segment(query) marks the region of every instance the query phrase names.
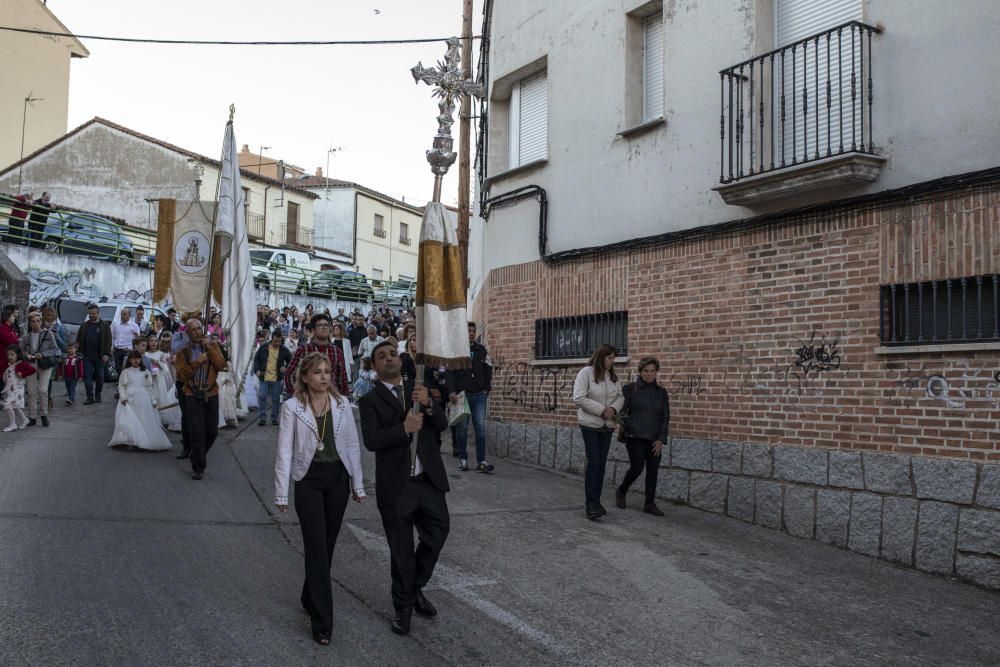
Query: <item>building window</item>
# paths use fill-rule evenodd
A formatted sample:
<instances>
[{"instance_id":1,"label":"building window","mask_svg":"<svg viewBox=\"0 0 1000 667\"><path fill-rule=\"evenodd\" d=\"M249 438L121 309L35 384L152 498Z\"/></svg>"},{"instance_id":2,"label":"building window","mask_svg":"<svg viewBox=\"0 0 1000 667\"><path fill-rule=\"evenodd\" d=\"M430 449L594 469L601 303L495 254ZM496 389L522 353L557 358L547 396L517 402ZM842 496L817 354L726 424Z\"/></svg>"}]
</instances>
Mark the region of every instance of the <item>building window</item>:
<instances>
[{"instance_id":1,"label":"building window","mask_svg":"<svg viewBox=\"0 0 1000 667\"><path fill-rule=\"evenodd\" d=\"M880 336L883 346L903 346L987 342L1000 341L1000 276L993 274L942 280L886 285L880 288Z\"/></svg>"},{"instance_id":2,"label":"building window","mask_svg":"<svg viewBox=\"0 0 1000 667\"><path fill-rule=\"evenodd\" d=\"M412 243L409 236L409 227L407 223L400 223L399 234L399 240L400 244L408 246Z\"/></svg>"},{"instance_id":3,"label":"building window","mask_svg":"<svg viewBox=\"0 0 1000 667\"><path fill-rule=\"evenodd\" d=\"M381 238L386 238L387 234L384 225L384 217L379 214L374 214L374 236Z\"/></svg>"},{"instance_id":4,"label":"building window","mask_svg":"<svg viewBox=\"0 0 1000 667\"><path fill-rule=\"evenodd\" d=\"M532 75L513 83L510 102L508 137L508 168L514 168L532 162L545 159L547 155L547 75L544 71Z\"/></svg>"},{"instance_id":5,"label":"building window","mask_svg":"<svg viewBox=\"0 0 1000 667\"><path fill-rule=\"evenodd\" d=\"M645 18L643 24L643 122L648 122L663 117L664 93L664 61L663 20L662 11Z\"/></svg>"},{"instance_id":6,"label":"building window","mask_svg":"<svg viewBox=\"0 0 1000 667\"><path fill-rule=\"evenodd\" d=\"M382 280L384 273L382 269L372 267L372 280Z\"/></svg>"},{"instance_id":7,"label":"building window","mask_svg":"<svg viewBox=\"0 0 1000 667\"><path fill-rule=\"evenodd\" d=\"M626 356L628 352L628 313L624 311L579 316L543 319L535 321L535 360L574 359L589 357L600 344L608 343L615 348L619 356Z\"/></svg>"}]
</instances>

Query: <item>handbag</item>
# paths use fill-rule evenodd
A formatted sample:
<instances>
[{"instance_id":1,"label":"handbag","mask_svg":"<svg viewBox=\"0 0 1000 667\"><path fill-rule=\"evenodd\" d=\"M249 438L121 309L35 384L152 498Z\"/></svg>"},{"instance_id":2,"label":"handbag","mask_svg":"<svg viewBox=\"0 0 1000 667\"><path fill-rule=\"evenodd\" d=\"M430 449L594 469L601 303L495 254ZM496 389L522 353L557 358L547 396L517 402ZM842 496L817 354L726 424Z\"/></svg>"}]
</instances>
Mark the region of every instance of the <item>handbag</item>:
<instances>
[{"instance_id":1,"label":"handbag","mask_svg":"<svg viewBox=\"0 0 1000 667\"><path fill-rule=\"evenodd\" d=\"M446 414L449 422L449 426L453 426L463 419L471 414L470 408L464 391L459 393L458 397L460 399L458 403L453 403L449 402L446 409Z\"/></svg>"},{"instance_id":2,"label":"handbag","mask_svg":"<svg viewBox=\"0 0 1000 667\"><path fill-rule=\"evenodd\" d=\"M630 410L631 400L638 388L637 386L638 382L637 381L630 395L626 399L622 412L618 414L618 419L619 426L617 436L618 442L623 443L627 442L626 431L626 426L625 421L630 417L629 412Z\"/></svg>"},{"instance_id":3,"label":"handbag","mask_svg":"<svg viewBox=\"0 0 1000 667\"><path fill-rule=\"evenodd\" d=\"M52 368L58 365L61 359L61 353L59 353L57 348L56 354L52 355L52 354L40 357L37 361L38 369L47 369ZM44 330L42 336L39 340L39 347L41 347L46 333L50 336L53 335L50 330Z\"/></svg>"}]
</instances>

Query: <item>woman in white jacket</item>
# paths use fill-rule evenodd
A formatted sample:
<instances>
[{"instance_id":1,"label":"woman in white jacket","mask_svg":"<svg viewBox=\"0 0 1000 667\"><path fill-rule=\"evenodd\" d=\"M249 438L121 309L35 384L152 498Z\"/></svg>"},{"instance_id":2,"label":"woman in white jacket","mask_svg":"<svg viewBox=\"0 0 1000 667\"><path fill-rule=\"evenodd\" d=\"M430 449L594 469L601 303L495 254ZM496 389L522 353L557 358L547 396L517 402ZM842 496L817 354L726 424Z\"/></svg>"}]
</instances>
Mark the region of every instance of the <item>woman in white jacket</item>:
<instances>
[{"instance_id":1,"label":"woman in white jacket","mask_svg":"<svg viewBox=\"0 0 1000 667\"><path fill-rule=\"evenodd\" d=\"M287 512L289 476L295 479L295 506L303 538L306 576L300 599L310 617L314 640L323 645L330 644L333 610L330 571L332 557L349 496L360 503L365 496L362 474L360 442L350 403L347 398L340 395L331 379L331 366L324 353L311 353L303 358L300 364L293 397L284 402L282 406L275 466L275 503L280 512Z\"/></svg>"},{"instance_id":2,"label":"woman in white jacket","mask_svg":"<svg viewBox=\"0 0 1000 667\"><path fill-rule=\"evenodd\" d=\"M583 436L586 458L585 481L586 517L592 520L599 518L607 513L600 501L607 458L609 453L612 435L616 426L615 418L624 404L624 398L614 368L616 350L608 344L602 344L597 348L586 367L579 372L574 383L573 400L578 409L578 421Z\"/></svg>"}]
</instances>

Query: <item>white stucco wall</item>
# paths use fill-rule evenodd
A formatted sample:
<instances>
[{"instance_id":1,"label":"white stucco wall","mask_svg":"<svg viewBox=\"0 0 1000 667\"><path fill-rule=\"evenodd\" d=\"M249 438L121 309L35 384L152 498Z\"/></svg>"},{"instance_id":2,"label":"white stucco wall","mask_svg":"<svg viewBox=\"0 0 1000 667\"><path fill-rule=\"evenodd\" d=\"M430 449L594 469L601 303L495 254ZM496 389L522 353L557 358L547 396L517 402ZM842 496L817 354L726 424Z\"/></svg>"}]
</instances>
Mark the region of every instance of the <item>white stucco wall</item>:
<instances>
[{"instance_id":1,"label":"white stucco wall","mask_svg":"<svg viewBox=\"0 0 1000 667\"><path fill-rule=\"evenodd\" d=\"M357 200L357 240L355 261L359 271L370 278L375 278L374 269L381 269L383 279L390 280L398 279L401 275L416 278L420 226L422 218L410 211L392 205L360 191ZM383 238L374 235L374 214L383 215L383 225L387 235ZM400 223L408 223L409 231L410 245L404 245L399 242Z\"/></svg>"},{"instance_id":2,"label":"white stucco wall","mask_svg":"<svg viewBox=\"0 0 1000 667\"><path fill-rule=\"evenodd\" d=\"M772 0L722 0L718 2L664 1L665 124L630 139L617 134L631 125L626 120L626 13L645 3L635 0L564 0L542 4L528 0L508 0L495 4L491 40L491 83L545 57L548 71L548 160L544 165L494 181L489 187L491 197L533 183L546 189L549 203L548 251L556 252L711 224L804 204L878 191L997 165L1000 160L1000 87L991 83L1000 62L995 36L1000 33L1000 10L995 0L967 0L949 10L934 0L865 0L865 20L886 30L874 39L874 141L888 160L878 180L866 186L832 190L753 208L727 206L712 189L719 181L719 71L772 47ZM492 268L538 259L538 207L533 201L496 211L485 225L472 223L472 285ZM490 176L502 172L506 133L504 93L491 87Z\"/></svg>"},{"instance_id":3,"label":"white stucco wall","mask_svg":"<svg viewBox=\"0 0 1000 667\"><path fill-rule=\"evenodd\" d=\"M320 197L313 202L313 222L315 233L315 246L344 253L350 257L354 256L354 247L355 193L353 189L332 187L328 189L320 188L310 189Z\"/></svg>"}]
</instances>

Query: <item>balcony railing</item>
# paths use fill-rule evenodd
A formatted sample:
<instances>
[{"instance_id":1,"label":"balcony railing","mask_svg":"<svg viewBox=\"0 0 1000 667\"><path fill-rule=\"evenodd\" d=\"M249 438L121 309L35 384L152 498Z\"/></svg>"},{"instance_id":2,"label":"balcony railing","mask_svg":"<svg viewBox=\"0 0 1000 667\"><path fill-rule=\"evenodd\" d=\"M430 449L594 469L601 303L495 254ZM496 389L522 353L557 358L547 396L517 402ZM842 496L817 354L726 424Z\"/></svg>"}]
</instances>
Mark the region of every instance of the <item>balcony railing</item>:
<instances>
[{"instance_id":1,"label":"balcony railing","mask_svg":"<svg viewBox=\"0 0 1000 667\"><path fill-rule=\"evenodd\" d=\"M265 215L258 213L248 212L246 216L248 235L251 240L264 240L265 222Z\"/></svg>"},{"instance_id":2,"label":"balcony railing","mask_svg":"<svg viewBox=\"0 0 1000 667\"><path fill-rule=\"evenodd\" d=\"M375 228L373 233L375 237L383 238L387 238L387 233L385 229Z\"/></svg>"},{"instance_id":3,"label":"balcony railing","mask_svg":"<svg viewBox=\"0 0 1000 667\"><path fill-rule=\"evenodd\" d=\"M313 248L314 230L310 228L306 228L298 227L295 231L294 238L289 239L289 244L302 248Z\"/></svg>"},{"instance_id":4,"label":"balcony railing","mask_svg":"<svg viewBox=\"0 0 1000 667\"><path fill-rule=\"evenodd\" d=\"M877 155L872 124L874 92L872 72L872 34L882 32L879 28L853 21L734 65L720 72L720 184L733 183L747 177L850 153Z\"/></svg>"},{"instance_id":5,"label":"balcony railing","mask_svg":"<svg viewBox=\"0 0 1000 667\"><path fill-rule=\"evenodd\" d=\"M411 239L408 237L400 236L399 239L399 243L402 245L407 246L411 245Z\"/></svg>"}]
</instances>

